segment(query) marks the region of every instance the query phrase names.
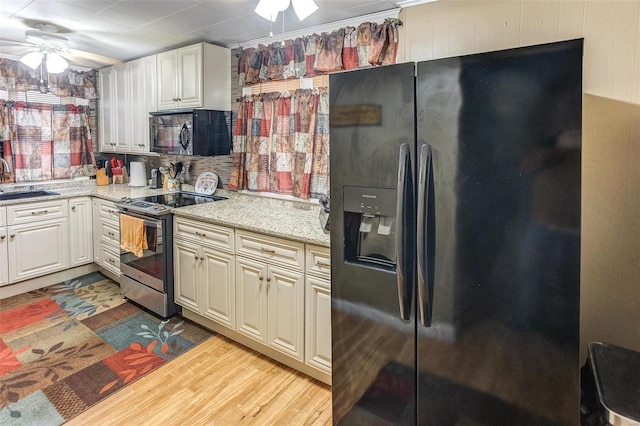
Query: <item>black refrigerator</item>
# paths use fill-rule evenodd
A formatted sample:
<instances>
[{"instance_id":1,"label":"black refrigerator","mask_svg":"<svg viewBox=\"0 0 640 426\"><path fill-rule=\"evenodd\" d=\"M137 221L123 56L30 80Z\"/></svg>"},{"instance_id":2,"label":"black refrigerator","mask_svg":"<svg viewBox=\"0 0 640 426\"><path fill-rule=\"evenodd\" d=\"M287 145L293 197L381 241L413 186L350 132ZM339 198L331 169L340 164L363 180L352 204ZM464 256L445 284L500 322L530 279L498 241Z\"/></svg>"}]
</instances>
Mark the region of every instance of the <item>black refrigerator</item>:
<instances>
[{"instance_id":1,"label":"black refrigerator","mask_svg":"<svg viewBox=\"0 0 640 426\"><path fill-rule=\"evenodd\" d=\"M330 79L330 191L331 213L333 413L334 424L355 425L421 424L438 426L557 425L576 426L579 422L579 337L582 39L415 63L409 63L331 74Z\"/></svg>"}]
</instances>

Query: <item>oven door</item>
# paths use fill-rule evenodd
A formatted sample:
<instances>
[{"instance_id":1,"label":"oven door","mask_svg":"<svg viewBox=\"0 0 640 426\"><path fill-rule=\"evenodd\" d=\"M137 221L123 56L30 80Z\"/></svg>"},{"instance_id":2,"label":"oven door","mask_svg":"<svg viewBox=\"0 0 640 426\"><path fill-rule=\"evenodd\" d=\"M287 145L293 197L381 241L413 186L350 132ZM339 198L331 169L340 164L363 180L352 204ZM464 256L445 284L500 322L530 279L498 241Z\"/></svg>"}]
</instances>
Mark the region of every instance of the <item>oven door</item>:
<instances>
[{"instance_id":1,"label":"oven door","mask_svg":"<svg viewBox=\"0 0 640 426\"><path fill-rule=\"evenodd\" d=\"M125 250L121 250L120 255L120 270L125 275L160 292L166 293L165 282L166 284L166 263L165 250L171 250L171 247L165 247L166 218L156 218L133 213L129 211L124 211L120 214L129 216L139 219L143 221L147 248L142 251L142 256L140 257L133 253Z\"/></svg>"}]
</instances>

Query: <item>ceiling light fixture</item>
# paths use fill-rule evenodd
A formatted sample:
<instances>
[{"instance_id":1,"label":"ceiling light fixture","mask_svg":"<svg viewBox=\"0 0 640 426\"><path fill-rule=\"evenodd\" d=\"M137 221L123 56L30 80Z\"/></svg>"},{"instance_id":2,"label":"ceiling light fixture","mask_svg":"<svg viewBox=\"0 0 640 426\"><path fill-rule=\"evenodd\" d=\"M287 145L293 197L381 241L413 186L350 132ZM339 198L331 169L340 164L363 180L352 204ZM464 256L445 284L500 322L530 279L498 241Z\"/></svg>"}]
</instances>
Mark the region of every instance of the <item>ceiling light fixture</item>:
<instances>
[{"instance_id":1,"label":"ceiling light fixture","mask_svg":"<svg viewBox=\"0 0 640 426\"><path fill-rule=\"evenodd\" d=\"M295 12L299 20L302 21L316 11L318 7L313 0L260 0L255 9L256 13L266 19L275 22L279 13L285 11L292 3Z\"/></svg>"},{"instance_id":2,"label":"ceiling light fixture","mask_svg":"<svg viewBox=\"0 0 640 426\"><path fill-rule=\"evenodd\" d=\"M48 73L54 74L63 72L68 67L68 63L61 55L56 52L48 52L42 49L40 50L34 51L27 54L20 59L21 62L34 70L41 66L44 61L46 64L46 69Z\"/></svg>"}]
</instances>

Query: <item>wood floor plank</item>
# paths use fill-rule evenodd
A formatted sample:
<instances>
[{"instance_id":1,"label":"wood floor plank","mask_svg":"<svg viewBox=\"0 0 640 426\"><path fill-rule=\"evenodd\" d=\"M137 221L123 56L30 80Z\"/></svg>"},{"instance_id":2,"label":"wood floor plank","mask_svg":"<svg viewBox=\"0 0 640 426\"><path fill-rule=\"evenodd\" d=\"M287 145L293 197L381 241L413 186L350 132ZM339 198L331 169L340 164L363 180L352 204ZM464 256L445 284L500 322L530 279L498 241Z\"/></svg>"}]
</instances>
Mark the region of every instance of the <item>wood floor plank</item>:
<instances>
[{"instance_id":1,"label":"wood floor plank","mask_svg":"<svg viewBox=\"0 0 640 426\"><path fill-rule=\"evenodd\" d=\"M118 392L65 424L70 426L91 424L112 425L134 424L139 425L155 424L170 425L331 425L331 391L329 386L259 354L222 336L217 335L164 366Z\"/></svg>"}]
</instances>

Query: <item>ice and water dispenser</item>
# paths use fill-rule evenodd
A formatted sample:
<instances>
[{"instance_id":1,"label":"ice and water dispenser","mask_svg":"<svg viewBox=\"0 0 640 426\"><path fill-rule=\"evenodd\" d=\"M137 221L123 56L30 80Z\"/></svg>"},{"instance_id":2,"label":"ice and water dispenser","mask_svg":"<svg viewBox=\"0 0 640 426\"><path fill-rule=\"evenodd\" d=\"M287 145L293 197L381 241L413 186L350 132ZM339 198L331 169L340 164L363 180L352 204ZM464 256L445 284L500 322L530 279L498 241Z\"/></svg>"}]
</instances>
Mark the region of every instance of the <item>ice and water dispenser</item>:
<instances>
[{"instance_id":1,"label":"ice and water dispenser","mask_svg":"<svg viewBox=\"0 0 640 426\"><path fill-rule=\"evenodd\" d=\"M344 253L346 262L359 265L390 270L394 270L396 266L396 240L395 236L396 218L396 190L379 188L344 186L344 230L345 242Z\"/></svg>"}]
</instances>

